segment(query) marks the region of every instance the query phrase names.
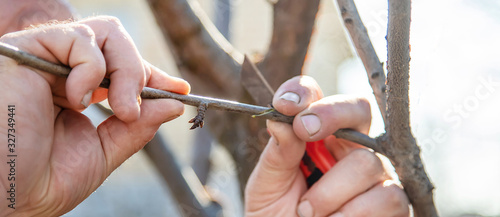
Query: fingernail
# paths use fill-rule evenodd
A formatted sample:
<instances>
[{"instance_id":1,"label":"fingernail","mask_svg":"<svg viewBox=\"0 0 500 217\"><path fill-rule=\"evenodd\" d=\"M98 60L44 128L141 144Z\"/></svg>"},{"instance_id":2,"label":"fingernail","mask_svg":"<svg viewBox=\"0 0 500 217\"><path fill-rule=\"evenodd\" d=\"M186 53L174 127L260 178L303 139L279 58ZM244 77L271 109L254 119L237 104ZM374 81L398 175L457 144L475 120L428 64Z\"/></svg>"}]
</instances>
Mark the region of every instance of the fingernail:
<instances>
[{"instance_id":1,"label":"fingernail","mask_svg":"<svg viewBox=\"0 0 500 217\"><path fill-rule=\"evenodd\" d=\"M284 94L280 96L280 100L281 99L293 102L297 104L300 102L300 96L298 94L291 92L288 92L284 93Z\"/></svg>"},{"instance_id":2,"label":"fingernail","mask_svg":"<svg viewBox=\"0 0 500 217\"><path fill-rule=\"evenodd\" d=\"M344 217L344 216L341 212L337 212L335 213L328 217Z\"/></svg>"},{"instance_id":3,"label":"fingernail","mask_svg":"<svg viewBox=\"0 0 500 217\"><path fill-rule=\"evenodd\" d=\"M307 200L305 200L300 203L298 207L297 212L300 217L313 217L314 213L314 211L309 201Z\"/></svg>"},{"instance_id":4,"label":"fingernail","mask_svg":"<svg viewBox=\"0 0 500 217\"><path fill-rule=\"evenodd\" d=\"M303 125L309 134L311 136L315 134L319 131L321 126L321 122L318 116L311 114L309 115L305 115L301 117L301 120Z\"/></svg>"},{"instance_id":5,"label":"fingernail","mask_svg":"<svg viewBox=\"0 0 500 217\"><path fill-rule=\"evenodd\" d=\"M87 108L90 104L90 102L92 98L93 90L89 90L84 96L81 102L81 104Z\"/></svg>"}]
</instances>

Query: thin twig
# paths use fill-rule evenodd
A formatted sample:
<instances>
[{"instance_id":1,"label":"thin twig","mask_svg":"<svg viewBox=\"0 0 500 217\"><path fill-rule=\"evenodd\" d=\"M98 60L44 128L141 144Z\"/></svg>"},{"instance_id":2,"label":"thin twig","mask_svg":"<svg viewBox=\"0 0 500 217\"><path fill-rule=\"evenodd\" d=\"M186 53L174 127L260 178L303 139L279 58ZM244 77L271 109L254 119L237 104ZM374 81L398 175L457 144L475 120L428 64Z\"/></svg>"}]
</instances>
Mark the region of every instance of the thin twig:
<instances>
[{"instance_id":1,"label":"thin twig","mask_svg":"<svg viewBox=\"0 0 500 217\"><path fill-rule=\"evenodd\" d=\"M146 99L152 99L169 98L178 100L185 104L197 107L201 104L204 103L208 105L208 107L219 110L242 113L253 115L257 115L269 110L269 108L260 106L253 105L232 101L220 99L201 96L189 94L190 95L183 95L170 92L147 87L144 88L140 96ZM276 111L259 116L268 119L288 123L292 123L294 117L284 115Z\"/></svg>"},{"instance_id":2,"label":"thin twig","mask_svg":"<svg viewBox=\"0 0 500 217\"><path fill-rule=\"evenodd\" d=\"M411 0L389 0L389 10L388 33L387 37L388 45L388 96L387 100L388 106L388 112L387 121L392 124L386 125L386 141L382 145L387 155L392 161L413 207L415 216L420 217L433 217L438 216L437 212L433 199L433 191L434 187L427 176L420 157L420 149L417 145L415 139L412 135L409 114L409 65L410 59L409 36L411 17Z\"/></svg>"},{"instance_id":3,"label":"thin twig","mask_svg":"<svg viewBox=\"0 0 500 217\"><path fill-rule=\"evenodd\" d=\"M386 118L386 85L385 83L386 77L384 73L383 66L378 57L371 42L365 26L361 20L353 0L337 0L338 5L345 25L350 35L352 41L360 58L363 63L368 76L369 82L371 86L381 113L385 124L387 125Z\"/></svg>"},{"instance_id":4,"label":"thin twig","mask_svg":"<svg viewBox=\"0 0 500 217\"><path fill-rule=\"evenodd\" d=\"M185 104L198 107L202 104L206 104L210 108L227 111L243 113L257 116L276 121L288 123L292 124L294 117L284 115L274 110L270 112L270 108L242 103L238 102L189 94L185 95L175 93L147 87L144 87L141 93L141 97L145 99L155 99L166 98L175 99ZM66 77L70 74L71 68L52 63L20 50L17 48L0 42L0 54L11 58L15 60L19 63L37 69L42 70L55 75ZM375 140L361 133L352 130L344 129L333 134L339 138L346 139L376 150L380 150ZM100 86L105 88L109 88L110 80L108 79L104 79Z\"/></svg>"}]
</instances>

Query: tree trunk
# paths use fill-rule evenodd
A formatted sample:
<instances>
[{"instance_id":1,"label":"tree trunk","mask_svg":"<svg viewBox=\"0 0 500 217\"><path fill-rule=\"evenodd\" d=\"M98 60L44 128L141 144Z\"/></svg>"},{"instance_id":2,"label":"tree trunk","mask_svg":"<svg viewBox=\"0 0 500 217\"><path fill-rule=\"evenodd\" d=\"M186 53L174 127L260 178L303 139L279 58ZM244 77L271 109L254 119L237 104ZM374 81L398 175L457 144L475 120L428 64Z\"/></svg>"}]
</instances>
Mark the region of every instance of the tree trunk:
<instances>
[{"instance_id":1,"label":"tree trunk","mask_svg":"<svg viewBox=\"0 0 500 217\"><path fill-rule=\"evenodd\" d=\"M411 16L411 0L389 0L389 17L387 41L388 41L388 95L387 102L388 104L387 117L388 124L386 126L385 145L386 153L393 163L406 192L413 206L415 216L420 217L425 217L438 216L437 211L434 205L432 192L434 188L427 176L420 157L420 150L411 132L409 113L409 70L410 54L409 35Z\"/></svg>"}]
</instances>

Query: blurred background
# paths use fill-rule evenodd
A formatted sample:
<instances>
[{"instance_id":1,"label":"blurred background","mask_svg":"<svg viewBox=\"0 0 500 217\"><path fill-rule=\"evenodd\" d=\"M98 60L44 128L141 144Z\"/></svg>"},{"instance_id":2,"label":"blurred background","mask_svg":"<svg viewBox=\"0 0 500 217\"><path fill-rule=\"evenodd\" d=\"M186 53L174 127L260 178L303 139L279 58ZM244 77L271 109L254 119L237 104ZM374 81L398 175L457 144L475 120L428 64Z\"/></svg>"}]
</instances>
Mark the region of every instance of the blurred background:
<instances>
[{"instance_id":1,"label":"blurred background","mask_svg":"<svg viewBox=\"0 0 500 217\"><path fill-rule=\"evenodd\" d=\"M421 0L412 2L410 85L410 107L413 133L422 148L422 155L426 169L436 187L435 201L442 216L500 216L500 112L500 1L448 0ZM372 103L373 118L371 136L376 136L384 132L382 121L362 64L352 47L350 40L342 25L335 1L323 0L317 17L315 29L304 69L306 73L316 78L326 95L337 94L354 94L366 96ZM66 216L180 216L178 212L184 208L176 204L168 189L145 154L141 150L115 171L96 192ZM117 16L134 39L143 57L148 61L172 75L178 75L176 66L146 2L142 0L69 0L81 17L100 15ZM197 0L213 21L229 8L231 12L230 21L226 34L235 48L243 53L255 55L265 54L270 39L272 27L272 7L269 0ZM225 207L224 213L228 216L242 216L242 207L234 163L225 149L213 143L210 157L212 165L207 182L209 192L217 197ZM356 0L357 7L381 61L386 62L387 0ZM164 125L161 130L167 137L179 164L188 169L193 160L192 141L195 135L187 121L196 114L193 108L186 106L186 114L175 120ZM97 125L105 118L90 108L86 112Z\"/></svg>"}]
</instances>

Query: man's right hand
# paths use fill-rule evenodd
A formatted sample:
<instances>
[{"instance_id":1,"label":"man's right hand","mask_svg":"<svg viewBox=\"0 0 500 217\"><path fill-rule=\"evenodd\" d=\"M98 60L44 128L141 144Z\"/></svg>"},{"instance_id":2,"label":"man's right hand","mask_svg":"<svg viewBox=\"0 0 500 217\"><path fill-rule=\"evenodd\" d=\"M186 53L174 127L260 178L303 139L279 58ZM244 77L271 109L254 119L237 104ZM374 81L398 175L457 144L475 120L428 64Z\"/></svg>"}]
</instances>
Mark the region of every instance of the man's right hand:
<instances>
[{"instance_id":1,"label":"man's right hand","mask_svg":"<svg viewBox=\"0 0 500 217\"><path fill-rule=\"evenodd\" d=\"M385 217L389 216L400 217L409 215L408 198L402 189L390 174L390 167L386 167L375 153L360 145L346 140L336 138L331 134L342 128L348 128L367 134L370 128L371 116L369 103L366 99L339 95L324 97L320 88L312 78L307 76L297 76L284 83L277 91L272 103L276 110L286 115L295 116L293 125L271 121L267 122L271 137L249 179L245 193L245 216L289 216L312 217L335 216L335 217L374 216ZM325 139L325 144L338 163L320 178L311 188L307 189L306 181L299 167L306 148L306 142L321 140Z\"/></svg>"}]
</instances>

